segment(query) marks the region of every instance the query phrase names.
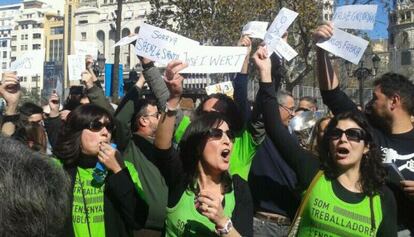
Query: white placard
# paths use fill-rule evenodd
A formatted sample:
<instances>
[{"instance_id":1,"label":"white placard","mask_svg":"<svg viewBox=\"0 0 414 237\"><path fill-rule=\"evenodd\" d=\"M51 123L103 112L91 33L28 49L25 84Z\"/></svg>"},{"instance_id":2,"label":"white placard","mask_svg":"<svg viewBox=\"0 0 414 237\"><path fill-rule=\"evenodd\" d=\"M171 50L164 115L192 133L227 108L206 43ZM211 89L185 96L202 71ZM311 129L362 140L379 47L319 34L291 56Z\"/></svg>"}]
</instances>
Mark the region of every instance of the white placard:
<instances>
[{"instance_id":1,"label":"white placard","mask_svg":"<svg viewBox=\"0 0 414 237\"><path fill-rule=\"evenodd\" d=\"M75 55L84 55L84 56L88 55L92 56L94 60L97 60L98 52L98 47L96 42L80 41L75 41L74 44L75 51Z\"/></svg>"},{"instance_id":2,"label":"white placard","mask_svg":"<svg viewBox=\"0 0 414 237\"><path fill-rule=\"evenodd\" d=\"M204 46L197 46L199 47L188 48L187 46L187 51L181 54L179 59L190 65L179 73L223 73L240 72L243 65L244 60L247 54L247 48L245 47Z\"/></svg>"},{"instance_id":3,"label":"white placard","mask_svg":"<svg viewBox=\"0 0 414 237\"><path fill-rule=\"evenodd\" d=\"M367 47L369 42L363 39L358 37L336 28L334 28L333 36L328 40L315 44L318 46L333 54L353 63L357 65Z\"/></svg>"},{"instance_id":4,"label":"white placard","mask_svg":"<svg viewBox=\"0 0 414 237\"><path fill-rule=\"evenodd\" d=\"M136 40L137 40L138 36L139 35L135 35L131 36L127 36L123 38L119 41L113 46L111 47L114 48L118 46L122 46L127 45L131 43Z\"/></svg>"},{"instance_id":5,"label":"white placard","mask_svg":"<svg viewBox=\"0 0 414 237\"><path fill-rule=\"evenodd\" d=\"M286 31L296 18L298 15L298 13L286 8L282 8L272 23L267 32L264 38L264 40L266 44L270 44L270 43L273 39L278 37L281 38Z\"/></svg>"},{"instance_id":6,"label":"white placard","mask_svg":"<svg viewBox=\"0 0 414 237\"><path fill-rule=\"evenodd\" d=\"M289 61L296 57L298 54L294 49L281 38L278 37L273 39L270 45L268 45L272 51L277 52L279 56L281 56L284 58L288 61Z\"/></svg>"},{"instance_id":7,"label":"white placard","mask_svg":"<svg viewBox=\"0 0 414 237\"><path fill-rule=\"evenodd\" d=\"M171 61L180 58L180 54L182 54L182 49L186 49L193 46L198 46L199 42L190 39L169 31L167 30L152 26L144 23L140 28L136 44L135 45L135 51L137 55L141 56L162 64L167 64Z\"/></svg>"},{"instance_id":8,"label":"white placard","mask_svg":"<svg viewBox=\"0 0 414 237\"><path fill-rule=\"evenodd\" d=\"M205 87L206 93L208 95L219 93L225 94L231 97L233 97L234 91L234 89L231 81L225 81L227 82L223 82L211 85Z\"/></svg>"},{"instance_id":9,"label":"white placard","mask_svg":"<svg viewBox=\"0 0 414 237\"><path fill-rule=\"evenodd\" d=\"M263 40L266 33L269 22L257 21L251 21L244 26L242 31L242 35L249 35L250 38L258 38Z\"/></svg>"},{"instance_id":10,"label":"white placard","mask_svg":"<svg viewBox=\"0 0 414 237\"><path fill-rule=\"evenodd\" d=\"M333 23L335 27L339 28L350 29L373 30L375 22L377 10L377 5L347 5L336 8L333 18Z\"/></svg>"},{"instance_id":11,"label":"white placard","mask_svg":"<svg viewBox=\"0 0 414 237\"><path fill-rule=\"evenodd\" d=\"M46 50L42 49L41 50L37 50L29 51L23 54L22 56L18 57L16 61L12 62L9 70L12 71L16 71L18 76L29 76L43 73L43 68L45 56L45 51Z\"/></svg>"},{"instance_id":12,"label":"white placard","mask_svg":"<svg viewBox=\"0 0 414 237\"><path fill-rule=\"evenodd\" d=\"M86 70L85 63L85 56L83 55L68 55L68 64L69 80L71 81L75 81L80 80L82 79L81 74L82 76L82 72Z\"/></svg>"}]
</instances>

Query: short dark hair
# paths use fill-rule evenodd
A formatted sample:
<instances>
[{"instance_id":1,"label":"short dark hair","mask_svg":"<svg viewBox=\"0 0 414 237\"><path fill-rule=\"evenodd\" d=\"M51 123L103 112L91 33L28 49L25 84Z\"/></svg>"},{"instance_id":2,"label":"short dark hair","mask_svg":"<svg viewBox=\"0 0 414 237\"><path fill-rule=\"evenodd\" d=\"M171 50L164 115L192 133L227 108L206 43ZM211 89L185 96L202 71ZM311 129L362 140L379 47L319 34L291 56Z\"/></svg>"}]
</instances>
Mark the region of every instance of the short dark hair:
<instances>
[{"instance_id":1,"label":"short dark hair","mask_svg":"<svg viewBox=\"0 0 414 237\"><path fill-rule=\"evenodd\" d=\"M47 143L47 138L46 133L43 127L38 123L28 122L24 122L26 123L21 123L21 126L17 128L15 134L13 134L13 138L14 138L19 141L20 141L24 144L28 145L29 141L33 143L32 147L30 147L32 150L42 152L46 155Z\"/></svg>"},{"instance_id":2,"label":"short dark hair","mask_svg":"<svg viewBox=\"0 0 414 237\"><path fill-rule=\"evenodd\" d=\"M56 162L49 158L38 153L32 151L19 142L8 138L0 137L0 232L0 236L14 236L18 237L33 236L58 236L62 234L63 227L66 220L71 214L70 209L69 193L70 187L70 178Z\"/></svg>"},{"instance_id":3,"label":"short dark hair","mask_svg":"<svg viewBox=\"0 0 414 237\"><path fill-rule=\"evenodd\" d=\"M55 146L53 152L63 163L65 166L69 166L74 165L79 158L81 151L81 134L84 129L88 128L91 122L98 120L102 118L108 118L109 122L113 124L113 116L105 109L97 105L91 104L84 104L86 105L81 105L69 113L66 121L60 133Z\"/></svg>"},{"instance_id":4,"label":"short dark hair","mask_svg":"<svg viewBox=\"0 0 414 237\"><path fill-rule=\"evenodd\" d=\"M139 123L138 119L143 116L147 114L147 109L149 105L156 106L157 106L156 100L143 98L138 100L134 103L134 114L131 121L131 128L133 132L136 132L138 128L139 124Z\"/></svg>"},{"instance_id":5,"label":"short dark hair","mask_svg":"<svg viewBox=\"0 0 414 237\"><path fill-rule=\"evenodd\" d=\"M305 101L315 104L313 105L317 105L317 99L313 97L309 96L304 96L300 98L299 101Z\"/></svg>"},{"instance_id":6,"label":"short dark hair","mask_svg":"<svg viewBox=\"0 0 414 237\"><path fill-rule=\"evenodd\" d=\"M28 117L34 114L42 114L43 112L43 108L38 105L31 102L24 102L20 108L19 107L19 112L24 115Z\"/></svg>"},{"instance_id":7,"label":"short dark hair","mask_svg":"<svg viewBox=\"0 0 414 237\"><path fill-rule=\"evenodd\" d=\"M378 146L375 142L373 129L362 112L355 110L346 112L337 115L331 119L325 131L319 151L323 169L327 178L330 179L336 179L339 175L339 171L334 160L329 148L330 138L330 133L337 125L340 120L350 120L356 123L366 133L365 144L370 147L368 153L362 157L360 168L360 181L364 194L371 196L380 192L381 188L385 183L386 171L382 164L382 154Z\"/></svg>"},{"instance_id":8,"label":"short dark hair","mask_svg":"<svg viewBox=\"0 0 414 237\"><path fill-rule=\"evenodd\" d=\"M186 182L190 185L190 189L195 192L197 192L196 187L194 187L194 183L198 176L197 170L197 166L198 162L202 159L204 149L208 139L208 133L211 128L220 126L224 122L228 123L226 117L222 113L216 112L209 112L203 114L195 120L190 123L183 136L179 144L180 158L181 158L186 179ZM223 177L225 183L226 191L231 187L231 181L229 184L230 177L229 172L224 172Z\"/></svg>"},{"instance_id":9,"label":"short dark hair","mask_svg":"<svg viewBox=\"0 0 414 237\"><path fill-rule=\"evenodd\" d=\"M405 110L411 114L413 114L414 110L414 86L413 82L406 77L400 74L394 73L386 73L374 81L374 86L379 86L382 93L388 97L392 97L397 93L401 98L402 105Z\"/></svg>"},{"instance_id":10,"label":"short dark hair","mask_svg":"<svg viewBox=\"0 0 414 237\"><path fill-rule=\"evenodd\" d=\"M214 109L218 112L223 114L228 122L230 129L238 134L243 129L244 125L244 121L241 115L240 108L236 104L232 98L224 94L216 93L217 94L212 94L205 98L200 104L195 111L195 118L196 118L206 113L203 109L205 102L210 99L214 98L218 100L216 104L214 105Z\"/></svg>"}]
</instances>

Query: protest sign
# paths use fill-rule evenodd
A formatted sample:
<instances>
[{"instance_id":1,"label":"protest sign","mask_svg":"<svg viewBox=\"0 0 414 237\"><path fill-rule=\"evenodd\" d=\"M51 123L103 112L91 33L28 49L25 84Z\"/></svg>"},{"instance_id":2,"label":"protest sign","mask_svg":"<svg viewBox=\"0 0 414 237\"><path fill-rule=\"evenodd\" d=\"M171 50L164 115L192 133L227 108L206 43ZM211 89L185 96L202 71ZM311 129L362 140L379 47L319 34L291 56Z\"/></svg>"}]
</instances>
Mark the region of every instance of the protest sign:
<instances>
[{"instance_id":1,"label":"protest sign","mask_svg":"<svg viewBox=\"0 0 414 237\"><path fill-rule=\"evenodd\" d=\"M14 62L12 62L10 67L10 71L16 71L18 76L27 76L39 74L39 75L43 73L43 67L45 55L45 49L40 49L42 50L38 50L28 51L22 55L18 57L17 58Z\"/></svg>"},{"instance_id":2,"label":"protest sign","mask_svg":"<svg viewBox=\"0 0 414 237\"><path fill-rule=\"evenodd\" d=\"M332 21L335 27L340 28L349 29L372 30L375 22L377 10L377 5L347 5L336 8Z\"/></svg>"},{"instance_id":3,"label":"protest sign","mask_svg":"<svg viewBox=\"0 0 414 237\"><path fill-rule=\"evenodd\" d=\"M127 45L131 43L136 40L137 40L138 36L139 35L133 35L131 36L127 36L123 38L119 41L113 46L112 47L114 48L118 46L122 46Z\"/></svg>"},{"instance_id":4,"label":"protest sign","mask_svg":"<svg viewBox=\"0 0 414 237\"><path fill-rule=\"evenodd\" d=\"M330 39L323 42L316 43L316 45L322 48L331 53L355 64L358 64L364 52L368 45L368 41L358 37L336 28L334 28L333 35Z\"/></svg>"},{"instance_id":5,"label":"protest sign","mask_svg":"<svg viewBox=\"0 0 414 237\"><path fill-rule=\"evenodd\" d=\"M83 55L68 55L68 64L69 80L72 81L80 80L82 79L81 74L82 76L82 72L86 70L85 65L85 56Z\"/></svg>"},{"instance_id":6,"label":"protest sign","mask_svg":"<svg viewBox=\"0 0 414 237\"><path fill-rule=\"evenodd\" d=\"M97 60L98 52L98 47L96 42L79 41L75 41L74 44L75 51L75 55L81 55L85 56L88 55L92 56L94 60Z\"/></svg>"},{"instance_id":7,"label":"protest sign","mask_svg":"<svg viewBox=\"0 0 414 237\"><path fill-rule=\"evenodd\" d=\"M152 26L144 23L140 28L135 47L135 51L137 55L141 56L162 64L167 64L171 61L180 58L180 54L182 54L183 49L194 46L198 46L199 42L190 39L169 31L167 30Z\"/></svg>"},{"instance_id":8,"label":"protest sign","mask_svg":"<svg viewBox=\"0 0 414 237\"><path fill-rule=\"evenodd\" d=\"M249 35L250 38L255 38L264 39L269 22L255 21L251 21L243 27L242 34L243 35Z\"/></svg>"},{"instance_id":9,"label":"protest sign","mask_svg":"<svg viewBox=\"0 0 414 237\"><path fill-rule=\"evenodd\" d=\"M188 64L188 67L181 71L180 73L221 73L240 72L245 58L247 54L247 48L243 47L205 46L198 46L190 48L186 51L180 55L179 59Z\"/></svg>"},{"instance_id":10,"label":"protest sign","mask_svg":"<svg viewBox=\"0 0 414 237\"><path fill-rule=\"evenodd\" d=\"M298 53L288 44L281 38L278 37L273 39L270 45L267 46L273 51L277 53L288 61L292 60L292 59L298 55Z\"/></svg>"},{"instance_id":11,"label":"protest sign","mask_svg":"<svg viewBox=\"0 0 414 237\"><path fill-rule=\"evenodd\" d=\"M264 40L266 44L270 44L273 39L282 37L289 27L291 25L298 15L298 13L293 11L286 8L282 8L272 23L265 35Z\"/></svg>"},{"instance_id":12,"label":"protest sign","mask_svg":"<svg viewBox=\"0 0 414 237\"><path fill-rule=\"evenodd\" d=\"M219 93L225 94L230 97L233 97L234 91L234 89L231 81L225 81L227 82L223 82L211 85L205 87L206 93L208 95Z\"/></svg>"}]
</instances>

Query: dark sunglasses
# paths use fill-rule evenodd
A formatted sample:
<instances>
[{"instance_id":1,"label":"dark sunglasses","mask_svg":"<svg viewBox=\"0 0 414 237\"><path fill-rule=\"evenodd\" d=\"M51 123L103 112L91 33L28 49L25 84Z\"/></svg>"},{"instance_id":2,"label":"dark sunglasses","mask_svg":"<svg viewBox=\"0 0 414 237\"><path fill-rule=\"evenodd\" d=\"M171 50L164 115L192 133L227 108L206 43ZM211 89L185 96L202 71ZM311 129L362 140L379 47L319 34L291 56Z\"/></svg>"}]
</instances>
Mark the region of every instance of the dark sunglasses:
<instances>
[{"instance_id":1,"label":"dark sunglasses","mask_svg":"<svg viewBox=\"0 0 414 237\"><path fill-rule=\"evenodd\" d=\"M111 123L103 123L97 120L98 121L93 121L89 123L88 129L94 132L98 132L102 130L104 127L110 132L112 132L114 129L114 125Z\"/></svg>"},{"instance_id":2,"label":"dark sunglasses","mask_svg":"<svg viewBox=\"0 0 414 237\"><path fill-rule=\"evenodd\" d=\"M234 143L235 137L234 133L230 130L228 130L224 132L223 130L216 128L211 128L208 133L208 136L211 138L216 139L220 139L222 138L224 133L226 134L229 139Z\"/></svg>"},{"instance_id":3,"label":"dark sunglasses","mask_svg":"<svg viewBox=\"0 0 414 237\"><path fill-rule=\"evenodd\" d=\"M344 132L346 136L349 141L352 141L359 142L362 140L366 140L367 138L366 133L364 130L357 128L352 128L344 130L337 128L333 128L329 134L329 138L333 140L336 140L342 137L342 136Z\"/></svg>"}]
</instances>

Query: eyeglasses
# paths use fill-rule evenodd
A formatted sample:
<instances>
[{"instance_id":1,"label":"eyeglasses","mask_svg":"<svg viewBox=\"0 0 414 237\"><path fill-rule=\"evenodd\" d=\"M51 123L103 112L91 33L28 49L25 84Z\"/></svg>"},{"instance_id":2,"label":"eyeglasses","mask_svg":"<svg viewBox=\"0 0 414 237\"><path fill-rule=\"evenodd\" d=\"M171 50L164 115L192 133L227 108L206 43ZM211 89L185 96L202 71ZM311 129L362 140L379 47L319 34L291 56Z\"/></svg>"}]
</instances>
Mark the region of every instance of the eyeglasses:
<instances>
[{"instance_id":1,"label":"eyeglasses","mask_svg":"<svg viewBox=\"0 0 414 237\"><path fill-rule=\"evenodd\" d=\"M144 115L144 117L150 117L159 118L161 114L160 112L154 112L156 113Z\"/></svg>"},{"instance_id":2,"label":"eyeglasses","mask_svg":"<svg viewBox=\"0 0 414 237\"><path fill-rule=\"evenodd\" d=\"M102 130L104 127L110 132L112 132L114 129L115 128L113 124L108 122L109 123L103 123L98 120L90 122L88 129L94 132L98 132Z\"/></svg>"},{"instance_id":3,"label":"eyeglasses","mask_svg":"<svg viewBox=\"0 0 414 237\"><path fill-rule=\"evenodd\" d=\"M294 109L295 108L289 108L279 103L279 106L286 110L290 116L294 116L294 112L295 114Z\"/></svg>"},{"instance_id":4,"label":"eyeglasses","mask_svg":"<svg viewBox=\"0 0 414 237\"><path fill-rule=\"evenodd\" d=\"M208 133L208 136L211 138L216 139L220 139L222 138L224 133L226 134L230 141L234 142L235 138L235 137L234 133L230 130L224 131L220 129L216 128L211 128Z\"/></svg>"},{"instance_id":5,"label":"eyeglasses","mask_svg":"<svg viewBox=\"0 0 414 237\"><path fill-rule=\"evenodd\" d=\"M344 130L338 128L334 128L329 132L328 137L333 140L336 140L342 137L342 136L344 132L346 136L349 141L352 141L359 142L362 140L366 140L367 138L366 133L364 130L357 128L351 128Z\"/></svg>"}]
</instances>

